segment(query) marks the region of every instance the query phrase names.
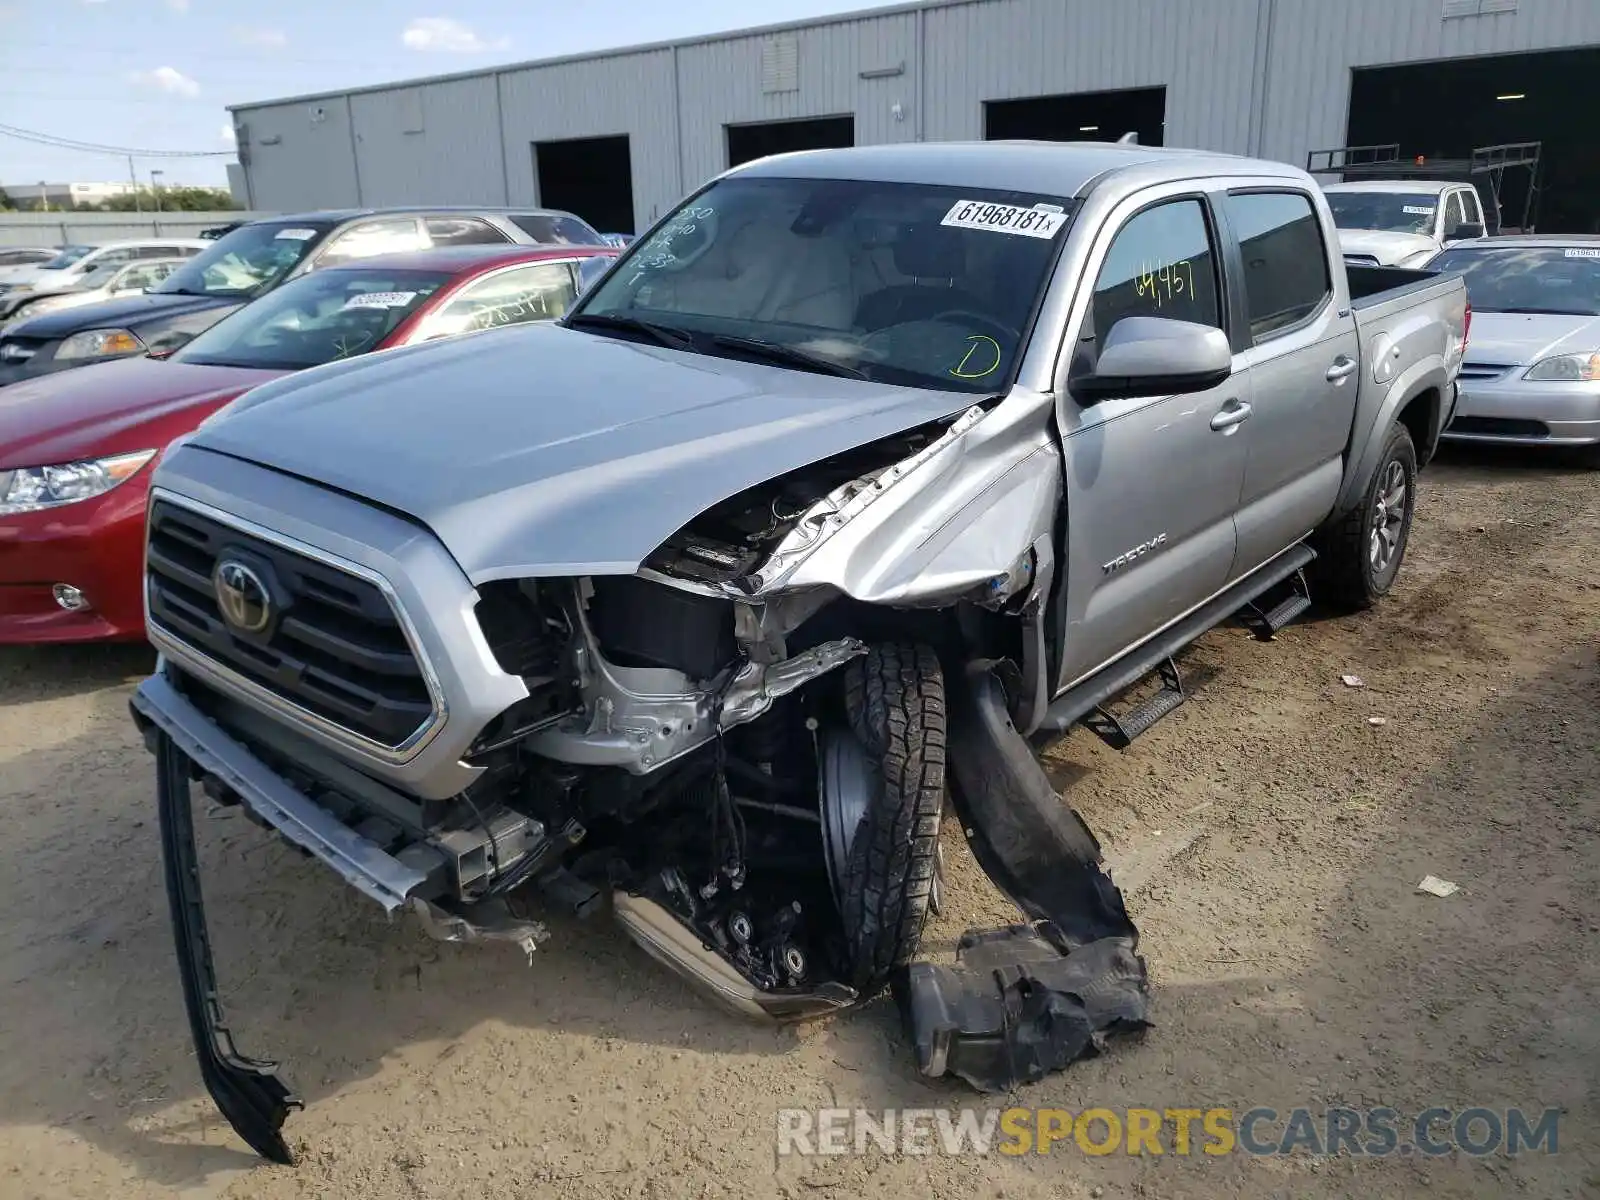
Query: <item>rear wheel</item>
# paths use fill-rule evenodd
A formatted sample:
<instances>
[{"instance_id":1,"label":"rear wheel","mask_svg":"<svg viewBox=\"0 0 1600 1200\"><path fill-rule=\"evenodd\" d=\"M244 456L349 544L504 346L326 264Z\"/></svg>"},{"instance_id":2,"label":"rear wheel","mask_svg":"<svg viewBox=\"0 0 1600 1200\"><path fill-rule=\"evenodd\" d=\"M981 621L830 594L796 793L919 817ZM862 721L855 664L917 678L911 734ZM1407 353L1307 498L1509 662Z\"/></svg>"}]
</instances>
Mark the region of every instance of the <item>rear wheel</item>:
<instances>
[{"instance_id":1,"label":"rear wheel","mask_svg":"<svg viewBox=\"0 0 1600 1200\"><path fill-rule=\"evenodd\" d=\"M1396 422L1389 431L1378 466L1357 508L1321 529L1313 541L1319 556L1313 571L1318 588L1315 594L1343 608L1358 610L1369 608L1392 588L1404 558L1415 508L1417 465L1415 449L1406 427Z\"/></svg>"},{"instance_id":2,"label":"rear wheel","mask_svg":"<svg viewBox=\"0 0 1600 1200\"><path fill-rule=\"evenodd\" d=\"M844 723L821 731L821 800L825 856L843 922L850 981L864 1000L882 990L896 969L912 961L938 890L938 839L945 785L946 712L942 671L932 648L906 643L876 645L843 670Z\"/></svg>"}]
</instances>

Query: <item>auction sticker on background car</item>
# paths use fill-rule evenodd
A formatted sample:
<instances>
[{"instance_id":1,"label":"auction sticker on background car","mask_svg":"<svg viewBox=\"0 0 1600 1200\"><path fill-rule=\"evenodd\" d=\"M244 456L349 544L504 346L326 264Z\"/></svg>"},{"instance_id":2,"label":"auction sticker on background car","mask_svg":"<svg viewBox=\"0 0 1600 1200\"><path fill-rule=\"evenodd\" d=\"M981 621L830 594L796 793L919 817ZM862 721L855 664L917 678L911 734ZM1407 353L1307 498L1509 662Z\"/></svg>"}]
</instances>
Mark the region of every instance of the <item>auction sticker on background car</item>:
<instances>
[{"instance_id":1,"label":"auction sticker on background car","mask_svg":"<svg viewBox=\"0 0 1600 1200\"><path fill-rule=\"evenodd\" d=\"M1029 207L1007 205L975 200L958 200L951 208L941 222L943 226L1010 233L1045 239L1051 238L1067 220L1060 207L1042 204Z\"/></svg>"}]
</instances>

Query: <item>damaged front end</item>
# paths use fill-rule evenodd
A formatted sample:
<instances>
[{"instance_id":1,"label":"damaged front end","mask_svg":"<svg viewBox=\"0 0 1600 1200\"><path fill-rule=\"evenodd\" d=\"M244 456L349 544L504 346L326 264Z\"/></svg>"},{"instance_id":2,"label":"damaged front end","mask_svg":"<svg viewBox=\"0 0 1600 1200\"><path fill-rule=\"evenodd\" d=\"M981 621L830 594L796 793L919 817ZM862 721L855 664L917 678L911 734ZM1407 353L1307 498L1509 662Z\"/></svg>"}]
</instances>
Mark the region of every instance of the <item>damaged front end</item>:
<instances>
[{"instance_id":1,"label":"damaged front end","mask_svg":"<svg viewBox=\"0 0 1600 1200\"><path fill-rule=\"evenodd\" d=\"M292 613L312 611L293 591L312 549L159 491L152 510L151 629L164 661L131 702L156 758L172 911L189 1010L208 1090L244 1138L266 1157L288 1161L280 1127L295 1102L271 1068L234 1051L216 1002L188 807L190 782L311 854L390 912L409 911L441 941L510 943L530 955L549 934L523 902L532 893L583 918L606 907L638 945L729 1011L762 1021L801 1021L848 1009L893 982L924 1074L954 1073L981 1087L1009 1087L1095 1051L1105 1033L1143 1026L1147 988L1135 930L1087 829L1051 787L1023 738L1044 708L1044 610L1056 577L1054 526L1060 503L1059 460L1042 417L1049 399L1013 395L788 474L715 505L664 542L632 574L453 582L446 602L418 606L404 586L377 590L350 612L389 621L379 683L411 669L401 701L427 716L415 735L382 753L269 694L237 676L246 664L289 653L273 638L227 632L196 587L214 567L194 556L215 545L272 575ZM937 884L937 828L946 784L977 860L1030 922L1018 930L969 934L954 968L909 961ZM893 858L902 827L914 853L895 884L909 896L904 928L884 937L870 864ZM317 605L333 604L355 576L384 584L386 563L350 564L317 551ZM888 780L909 779L903 819L879 820ZM307 655L302 677L353 690ZM391 535L409 553L431 552L410 526ZM449 575L442 557L410 569L415 580ZM454 709L448 682L486 681ZM243 646L233 668L216 656Z\"/></svg>"}]
</instances>

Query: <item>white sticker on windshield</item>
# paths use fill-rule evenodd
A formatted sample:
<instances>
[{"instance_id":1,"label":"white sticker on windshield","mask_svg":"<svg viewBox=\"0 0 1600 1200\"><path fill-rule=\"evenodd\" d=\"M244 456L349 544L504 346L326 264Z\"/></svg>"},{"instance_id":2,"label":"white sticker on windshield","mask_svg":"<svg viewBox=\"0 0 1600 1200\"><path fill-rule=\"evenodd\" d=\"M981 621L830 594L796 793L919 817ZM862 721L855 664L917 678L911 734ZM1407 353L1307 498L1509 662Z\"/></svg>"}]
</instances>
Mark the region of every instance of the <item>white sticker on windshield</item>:
<instances>
[{"instance_id":1,"label":"white sticker on windshield","mask_svg":"<svg viewBox=\"0 0 1600 1200\"><path fill-rule=\"evenodd\" d=\"M1402 208L1402 212L1409 215L1414 215L1425 216L1432 215L1435 210L1434 206L1404 205Z\"/></svg>"},{"instance_id":2,"label":"white sticker on windshield","mask_svg":"<svg viewBox=\"0 0 1600 1200\"><path fill-rule=\"evenodd\" d=\"M347 309L356 308L383 308L406 307L417 295L416 291L392 292L382 292L362 293L349 298L343 307Z\"/></svg>"},{"instance_id":3,"label":"white sticker on windshield","mask_svg":"<svg viewBox=\"0 0 1600 1200\"><path fill-rule=\"evenodd\" d=\"M1600 259L1600 248L1566 248L1563 257L1577 259Z\"/></svg>"},{"instance_id":4,"label":"white sticker on windshield","mask_svg":"<svg viewBox=\"0 0 1600 1200\"><path fill-rule=\"evenodd\" d=\"M287 228L278 231L275 236L276 240L307 240L316 236L316 230L304 228Z\"/></svg>"},{"instance_id":5,"label":"white sticker on windshield","mask_svg":"<svg viewBox=\"0 0 1600 1200\"><path fill-rule=\"evenodd\" d=\"M971 200L957 200L940 223L944 226L999 232L1043 239L1051 239L1066 222L1066 216L1057 206L1039 205L1030 208Z\"/></svg>"}]
</instances>

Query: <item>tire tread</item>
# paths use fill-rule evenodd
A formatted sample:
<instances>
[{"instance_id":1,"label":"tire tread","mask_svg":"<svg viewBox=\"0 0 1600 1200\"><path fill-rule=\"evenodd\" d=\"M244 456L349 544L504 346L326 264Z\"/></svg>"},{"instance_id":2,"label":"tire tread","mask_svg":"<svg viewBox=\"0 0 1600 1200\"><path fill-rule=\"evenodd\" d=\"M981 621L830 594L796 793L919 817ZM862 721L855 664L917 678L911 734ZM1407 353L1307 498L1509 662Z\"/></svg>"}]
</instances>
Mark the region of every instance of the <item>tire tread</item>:
<instances>
[{"instance_id":1,"label":"tire tread","mask_svg":"<svg viewBox=\"0 0 1600 1200\"><path fill-rule=\"evenodd\" d=\"M844 684L846 713L851 729L880 769L879 786L850 848L840 903L852 959L852 981L864 999L884 988L893 972L913 960L928 914L934 883L945 783L947 725L943 676L936 653L927 645L891 643L875 645L846 669Z\"/></svg>"}]
</instances>

